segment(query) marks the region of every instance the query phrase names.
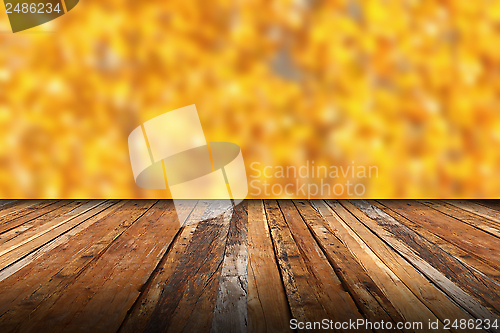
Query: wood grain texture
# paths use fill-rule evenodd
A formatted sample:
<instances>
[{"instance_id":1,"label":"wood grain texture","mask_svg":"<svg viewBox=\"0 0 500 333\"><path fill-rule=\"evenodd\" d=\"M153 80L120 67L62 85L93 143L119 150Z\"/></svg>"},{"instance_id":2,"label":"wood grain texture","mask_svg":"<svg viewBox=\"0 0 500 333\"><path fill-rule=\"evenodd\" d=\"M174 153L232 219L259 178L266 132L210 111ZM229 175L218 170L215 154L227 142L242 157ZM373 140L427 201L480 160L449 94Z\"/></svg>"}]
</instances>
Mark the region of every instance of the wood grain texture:
<instances>
[{"instance_id":1,"label":"wood grain texture","mask_svg":"<svg viewBox=\"0 0 500 333\"><path fill-rule=\"evenodd\" d=\"M153 206L143 215L110 246L96 262L79 276L69 285L65 289L53 294L47 299L34 311L30 315L31 320L20 326L20 330L24 332L38 332L42 331L53 332L112 332L117 331L126 314L139 295L141 289L169 246L176 231L179 227L174 205L171 201L160 201Z\"/></svg>"},{"instance_id":2,"label":"wood grain texture","mask_svg":"<svg viewBox=\"0 0 500 333\"><path fill-rule=\"evenodd\" d=\"M442 213L452 217L456 219L457 221L465 223L490 234L498 238L500 237L500 224L492 220L483 217L465 210L459 208L445 202L434 200L420 200L418 201Z\"/></svg>"},{"instance_id":3,"label":"wood grain texture","mask_svg":"<svg viewBox=\"0 0 500 333\"><path fill-rule=\"evenodd\" d=\"M66 243L70 241L72 237L83 231L97 221L97 218L91 218L97 215L101 217L107 215L111 210L107 211L108 208L118 203L120 200L110 200L89 211L82 217L83 221L75 226L64 226L68 228L59 234L55 232L46 235L26 244L7 254L4 260L8 256L12 257L12 263L0 270L0 281L4 280L24 267L34 262L38 259L42 259L44 254L50 251L58 246ZM45 240L48 242L39 247L37 246ZM23 254L22 252L27 249L27 251Z\"/></svg>"},{"instance_id":4,"label":"wood grain texture","mask_svg":"<svg viewBox=\"0 0 500 333\"><path fill-rule=\"evenodd\" d=\"M403 321L402 317L397 311L377 285L349 250L345 244L341 241L329 227L325 219L315 210L311 206L308 202L301 200L296 200L295 204L303 218L334 268L343 285L346 286L351 296L363 314L372 322L390 322L395 323ZM400 331L395 329L390 331Z\"/></svg>"},{"instance_id":5,"label":"wood grain texture","mask_svg":"<svg viewBox=\"0 0 500 333\"><path fill-rule=\"evenodd\" d=\"M204 215L197 223L193 223L196 227L189 241L178 261L171 275L166 282L159 299L145 327L144 332L173 332L192 331L194 322L198 325L197 329L202 329L208 332L211 326L213 309L216 297L230 221L230 216L225 212L229 207L226 202L210 201ZM205 317L196 316L196 307L204 308ZM206 220L205 216L214 216L213 212L220 212L219 216ZM196 322L192 319L196 317ZM208 311L211 307L212 311Z\"/></svg>"},{"instance_id":6,"label":"wood grain texture","mask_svg":"<svg viewBox=\"0 0 500 333\"><path fill-rule=\"evenodd\" d=\"M373 200L368 200L369 203L379 208L402 224L405 225L429 241L439 246L439 248L461 261L463 264L474 270L479 274L485 275L498 283L500 282L500 271L489 265L487 261L483 260L472 255L464 250L427 230L427 229L416 223L404 217L377 201Z\"/></svg>"},{"instance_id":7,"label":"wood grain texture","mask_svg":"<svg viewBox=\"0 0 500 333\"><path fill-rule=\"evenodd\" d=\"M401 256L397 251L385 243L386 240L378 237L373 233L371 228L367 227L365 223L371 226L374 222L354 205L347 201L343 200L339 201L344 209L339 206L337 202L325 200L339 215L342 219L370 248L405 284L421 302L427 306L442 322L446 319L454 318L459 319L468 319L470 318L462 309L458 307L429 281L421 275L421 272L415 270L415 268L406 261L406 258Z\"/></svg>"},{"instance_id":8,"label":"wood grain texture","mask_svg":"<svg viewBox=\"0 0 500 333\"><path fill-rule=\"evenodd\" d=\"M3 204L0 208L0 215L1 221L5 221L8 219L4 218L9 215L23 210L29 207L39 204L43 203L43 200L16 200L12 202L7 202ZM16 216L20 216L20 214L16 214Z\"/></svg>"},{"instance_id":9,"label":"wood grain texture","mask_svg":"<svg viewBox=\"0 0 500 333\"><path fill-rule=\"evenodd\" d=\"M398 277L356 233L355 231L350 228L336 212L340 212L346 219L350 220L354 219L340 204L336 205L335 211L322 200L313 200L313 204L327 222L330 230L345 244L357 259L377 285L384 293L395 308L406 322L434 322L438 319ZM442 322L440 328L435 330L437 332L448 332L442 328ZM412 332L412 330L404 330L408 332Z\"/></svg>"},{"instance_id":10,"label":"wood grain texture","mask_svg":"<svg viewBox=\"0 0 500 333\"><path fill-rule=\"evenodd\" d=\"M471 201L463 200L442 200L445 202L453 206L457 207L461 209L480 216L500 224L500 211L495 210L485 206L475 203Z\"/></svg>"},{"instance_id":11,"label":"wood grain texture","mask_svg":"<svg viewBox=\"0 0 500 333\"><path fill-rule=\"evenodd\" d=\"M500 211L500 204L499 200L474 200L472 201L481 205L492 209L498 211Z\"/></svg>"},{"instance_id":12,"label":"wood grain texture","mask_svg":"<svg viewBox=\"0 0 500 333\"><path fill-rule=\"evenodd\" d=\"M91 262L95 262L110 245L116 239L124 232L142 215L153 205L155 201L145 200L125 202L115 213L104 218L106 223L94 224L85 234L81 234L82 239L78 242L71 242L64 248L57 248L51 251L56 253L60 250L61 255L52 255L52 253L46 253L47 258L42 265L35 265L31 267L26 267L16 274L0 282L0 298L9 300L0 304L0 330L7 333L18 328L39 305L53 294L63 290L79 276ZM12 281L16 281L17 278L22 278L24 283L16 283L22 290L12 290L9 286ZM3 311L8 304L10 309ZM94 239L89 241L89 237ZM72 255L68 259L67 255ZM64 262L60 262L63 257Z\"/></svg>"},{"instance_id":13,"label":"wood grain texture","mask_svg":"<svg viewBox=\"0 0 500 333\"><path fill-rule=\"evenodd\" d=\"M19 235L7 241L0 245L0 265L1 269L5 268L39 247L44 245L47 242L56 239L57 237L90 217L100 211L99 209L95 210L98 206L106 207L101 200L87 201L75 202L75 205L70 204L65 206L61 209L46 215L52 215L43 220L35 219L39 224L33 226Z\"/></svg>"},{"instance_id":14,"label":"wood grain texture","mask_svg":"<svg viewBox=\"0 0 500 333\"><path fill-rule=\"evenodd\" d=\"M56 220L62 216L65 215L74 210L78 210L79 207L89 202L91 200L75 200L66 205L41 216L12 229L0 235L0 255L9 246L4 244L9 241L11 244L26 243L25 233L29 231L31 234L39 232L43 232L43 230L50 229L52 225L60 223Z\"/></svg>"},{"instance_id":15,"label":"wood grain texture","mask_svg":"<svg viewBox=\"0 0 500 333\"><path fill-rule=\"evenodd\" d=\"M248 243L249 259L248 266L248 332L291 332L289 325L291 315L275 256L267 219L262 200L250 200L248 203Z\"/></svg>"},{"instance_id":16,"label":"wood grain texture","mask_svg":"<svg viewBox=\"0 0 500 333\"><path fill-rule=\"evenodd\" d=\"M0 201L0 278L0 332L7 332L221 332L290 332L291 319L318 325L325 319L332 323L363 319L373 322L423 322L425 332L428 321L439 323L439 329L432 332L446 332L442 325L445 319L499 319L500 301L500 273L496 230L500 211L499 202L431 200L412 201L258 200L245 201L233 210L230 201L194 200L174 201L168 200L32 200ZM451 327L454 332L468 331ZM310 331L306 326L297 331Z\"/></svg>"},{"instance_id":17,"label":"wood grain texture","mask_svg":"<svg viewBox=\"0 0 500 333\"><path fill-rule=\"evenodd\" d=\"M500 297L496 291L498 286L495 282L465 265L460 261L441 249L440 247L424 238L417 233L382 211L368 203L363 201L356 201L355 205L368 215L372 219L397 239L415 252L419 256L453 282L457 286L473 297L490 310L498 314L500 307Z\"/></svg>"},{"instance_id":18,"label":"wood grain texture","mask_svg":"<svg viewBox=\"0 0 500 333\"><path fill-rule=\"evenodd\" d=\"M247 206L248 202L243 202L234 208L226 243L226 246L217 295L217 299L215 303L214 314L212 322L211 333L226 332L230 332L243 333L247 332L247 276L248 254L247 243L248 245L247 233L248 223Z\"/></svg>"},{"instance_id":19,"label":"wood grain texture","mask_svg":"<svg viewBox=\"0 0 500 333\"><path fill-rule=\"evenodd\" d=\"M421 239L418 235L405 233L407 237L398 236L408 231L406 227L402 226L394 219L390 216L374 206L363 200L353 201L356 207L365 214L366 218L353 209L352 211L360 220L364 224L386 242L401 255L410 262L424 275L433 282L446 294L463 308L470 313L476 318L493 320L499 320L500 318L481 305L477 300L471 297L463 290L451 281L430 263L418 256L419 255L410 249L412 245L426 256L425 251L430 251L430 244ZM458 264L452 258L436 251L429 256L432 261L437 258L431 256L439 256L436 261L447 259L449 264ZM448 319L468 319L466 314L462 312L456 311L453 317L448 317ZM470 282L474 281L474 277L471 273Z\"/></svg>"},{"instance_id":20,"label":"wood grain texture","mask_svg":"<svg viewBox=\"0 0 500 333\"><path fill-rule=\"evenodd\" d=\"M144 286L140 295L135 303L131 308L120 328L118 332L142 332L147 324L161 296L162 292L167 280L172 274L180 258L184 253L187 246L197 226L193 221L199 221L202 217L208 206L208 201L188 200L184 200L176 209L179 225L179 229L173 238L171 247L159 263L156 268L148 278L148 282Z\"/></svg>"},{"instance_id":21,"label":"wood grain texture","mask_svg":"<svg viewBox=\"0 0 500 333\"><path fill-rule=\"evenodd\" d=\"M327 259L302 220L298 212L290 201L279 200L279 207L276 201L266 201L265 206L274 243L292 313L294 317L301 321L320 322L323 318L328 318L334 321L345 321L361 319L362 317L350 295L343 287Z\"/></svg>"},{"instance_id":22,"label":"wood grain texture","mask_svg":"<svg viewBox=\"0 0 500 333\"><path fill-rule=\"evenodd\" d=\"M4 217L0 218L0 234L6 232L32 220L51 212L70 203L70 200L63 200L59 201L42 201L26 208L15 212Z\"/></svg>"},{"instance_id":23,"label":"wood grain texture","mask_svg":"<svg viewBox=\"0 0 500 333\"><path fill-rule=\"evenodd\" d=\"M397 201L393 200L382 200L382 204L395 211L399 214L419 224L431 232L452 243L471 254L488 262L495 268L500 269L500 253L498 250L498 238L465 223L461 223L455 219L438 211L428 209L428 207L416 201L404 200ZM478 242L479 238L482 241Z\"/></svg>"}]
</instances>

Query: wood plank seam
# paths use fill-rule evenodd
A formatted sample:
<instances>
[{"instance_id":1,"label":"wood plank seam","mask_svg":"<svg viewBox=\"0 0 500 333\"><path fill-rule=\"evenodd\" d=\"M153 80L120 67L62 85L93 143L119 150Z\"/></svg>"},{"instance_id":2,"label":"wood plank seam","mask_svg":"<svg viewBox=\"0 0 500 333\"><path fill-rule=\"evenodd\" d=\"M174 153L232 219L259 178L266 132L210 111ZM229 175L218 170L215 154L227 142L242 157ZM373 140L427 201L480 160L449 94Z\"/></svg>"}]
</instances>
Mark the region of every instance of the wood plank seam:
<instances>
[{"instance_id":1,"label":"wood plank seam","mask_svg":"<svg viewBox=\"0 0 500 333\"><path fill-rule=\"evenodd\" d=\"M286 280L289 280L294 291L293 293L296 298L297 296L297 302L302 303L296 284L290 279L285 277L280 262L280 258L277 247L278 241L274 235L273 237L272 227L269 223L270 219L268 210L264 209L265 213L267 226L269 230L271 242L272 242L273 250L280 277L283 282L283 287L285 291L287 290L285 283ZM290 313L297 319L304 321L306 317L303 309L296 310L292 309L292 304L291 306L293 300L290 299L291 295L290 296L288 292L285 292L288 301L287 303L289 307ZM266 201L263 201L263 205L265 206Z\"/></svg>"},{"instance_id":2,"label":"wood plank seam","mask_svg":"<svg viewBox=\"0 0 500 333\"><path fill-rule=\"evenodd\" d=\"M162 274L168 261L173 254L174 249L177 247L181 237L188 227L192 228L194 226L187 226L188 222L193 214L202 206L202 202L196 199L193 204L190 199L186 206L189 206L190 201L192 204L188 210L187 215L185 211L186 207L183 205L182 210L176 208L176 212L180 224L179 229L175 234L167 250L150 275L144 284L140 289L140 294L129 309L126 315L118 328L117 332L131 332L142 331L145 327L137 327L141 323L134 322L135 319L140 318L143 314L143 310L141 307L147 298L148 294L153 288L154 283L157 282L158 277Z\"/></svg>"},{"instance_id":3,"label":"wood plank seam","mask_svg":"<svg viewBox=\"0 0 500 333\"><path fill-rule=\"evenodd\" d=\"M500 300L496 290L496 283L490 279L474 273L476 272L470 270L455 258L444 251L438 246L420 235L395 219L391 215L386 215L385 220L381 221L382 216L372 216L371 211L366 211L357 201L356 206L362 210L382 227L410 248L420 257L428 262L435 268L456 284L456 285L494 312L499 313L500 305ZM375 209L376 205L371 208Z\"/></svg>"},{"instance_id":4,"label":"wood plank seam","mask_svg":"<svg viewBox=\"0 0 500 333\"><path fill-rule=\"evenodd\" d=\"M500 238L500 232L499 225L494 221L485 218L481 216L451 205L446 203L442 204L434 202L427 200L416 200L419 202L427 206L432 209L448 216L460 222L471 226L479 230L487 233L497 238ZM459 210L463 212L461 214L466 218L460 218L456 215L461 213L457 210ZM472 221L468 220L471 215L475 215L475 219L474 217ZM453 212L453 208L458 211L455 215ZM447 207L446 205L452 206L452 208Z\"/></svg>"},{"instance_id":5,"label":"wood plank seam","mask_svg":"<svg viewBox=\"0 0 500 333\"><path fill-rule=\"evenodd\" d=\"M22 235L17 235L16 237L11 239L7 242L1 245L0 248L6 247L6 243L13 243L13 245L5 249L0 250L0 257L1 257L10 252L40 237L54 229L59 227L63 224L70 222L72 220L76 219L80 216L93 209L99 206L104 204L107 200L100 202L93 206L91 206L71 217L63 220L52 226L48 229L45 229L26 239L20 241L17 239ZM82 205L72 210L76 210L85 205ZM62 215L55 219L65 216ZM31 228L26 231L32 230Z\"/></svg>"},{"instance_id":6,"label":"wood plank seam","mask_svg":"<svg viewBox=\"0 0 500 333\"><path fill-rule=\"evenodd\" d=\"M223 259L230 223L230 218L227 213L228 203L224 201L210 200L208 205L200 219L193 222L200 222L189 225L195 232L191 235L187 235L189 240L179 257L173 263L171 273L162 287L160 296L150 316L147 320L144 330L148 332L166 331L191 331L190 327L201 322L200 317L196 323L189 319L192 315L199 314L198 308L207 305L199 300L210 287L209 299L217 292L218 284L213 283L219 281ZM210 314L204 313L205 326L203 330L209 332L213 315L214 298L207 307L206 311L210 310ZM206 257L200 258L194 253L203 253Z\"/></svg>"},{"instance_id":7,"label":"wood plank seam","mask_svg":"<svg viewBox=\"0 0 500 333\"><path fill-rule=\"evenodd\" d=\"M112 243L134 224L136 220L145 214L154 204L154 203L138 214L138 216L132 220L134 221L128 221L129 224L125 226L122 230L118 231L118 234L113 234L112 232L118 229L123 223L111 231L112 239L106 240L105 244L101 244L103 239L101 239L89 249L89 251L94 247L98 245L103 245L98 251L90 257L85 255L85 252L82 257L77 257L53 276L59 276L65 278L71 278L69 279L59 281L53 290L50 290L48 294L41 295L41 299L30 313L34 311L43 304L44 301L64 289L67 285L71 283L77 278L91 265L104 254L106 250L110 247ZM71 269L71 266L81 259L79 258L85 258L86 260L83 265L77 267L75 272L70 273L70 276L66 276L65 270ZM2 325L6 323L2 320L5 320L4 316L10 312L10 311L1 316ZM23 323L21 322L14 325L13 329L15 329ZM11 326L10 322L12 318L9 315L8 325ZM41 286L32 293L34 293L45 286ZM104 238L108 236L107 234Z\"/></svg>"},{"instance_id":8,"label":"wood plank seam","mask_svg":"<svg viewBox=\"0 0 500 333\"><path fill-rule=\"evenodd\" d=\"M36 312L32 314L32 318L39 323L35 326L24 325L21 330L28 332L38 329L44 330L50 327L53 332L71 332L80 329L84 331L101 332L115 331L126 316L126 312L139 294L138 290L143 284L143 274L148 276L167 248L169 244L167 235L176 230L177 218L174 205L171 201L161 200L139 219L115 241L102 257L78 279L61 293L59 297ZM151 238L149 232L163 235L157 240ZM55 323L53 318L62 314L66 317ZM111 298L108 293L115 293ZM162 243L164 236L167 242ZM63 306L70 303L71 307Z\"/></svg>"},{"instance_id":9,"label":"wood plank seam","mask_svg":"<svg viewBox=\"0 0 500 333\"><path fill-rule=\"evenodd\" d=\"M363 220L370 219L356 207L348 201L344 200L337 201L333 200L324 200L337 214L343 220L345 225L361 238L365 243L392 271L421 302L442 322L446 319L465 319L467 320L471 318L467 313L440 290L425 276L406 258L392 248L387 242L387 240L381 238L363 223Z\"/></svg>"},{"instance_id":10,"label":"wood plank seam","mask_svg":"<svg viewBox=\"0 0 500 333\"><path fill-rule=\"evenodd\" d=\"M383 320L386 322L393 320L393 323L404 321L402 317L368 274L362 265L357 261L352 253L342 239L326 225L322 223L321 227L328 231L330 236L327 242L334 242L331 244L324 244L320 239L320 230L315 230L312 224L313 218L318 218L326 222L324 218L308 203L307 206L303 200L294 200L293 202L301 215L304 223L312 234L340 280L345 290L349 293L356 304L360 313L374 322ZM317 214L317 216L307 216L307 209ZM303 203L305 207L302 211L297 204ZM327 251L328 246L333 251ZM359 287L364 285L365 289Z\"/></svg>"},{"instance_id":11,"label":"wood plank seam","mask_svg":"<svg viewBox=\"0 0 500 333\"><path fill-rule=\"evenodd\" d=\"M71 236L72 236L92 225L92 218L97 215L102 213L106 210L117 204L120 200L112 200L108 202L106 207L73 228L71 228L65 233L55 238L50 241L9 266L7 268L0 270L0 282L18 271L40 257L45 253L70 240Z\"/></svg>"},{"instance_id":12,"label":"wood plank seam","mask_svg":"<svg viewBox=\"0 0 500 333\"><path fill-rule=\"evenodd\" d=\"M449 296L470 314L472 314L474 318L496 320L500 320L500 318L481 305L476 300L466 293L424 260L419 257L413 250L408 248L401 242L390 237L391 236L384 235L385 239L395 251L412 262L417 271L424 275L438 286L440 290ZM367 218L359 221L380 236L385 233L378 231L374 230L374 225L367 225L368 219L372 221L371 217L365 215ZM364 201L356 201L357 204L361 205ZM379 208L372 206L374 211L375 211ZM359 211L364 214L367 212ZM381 211L384 214L392 218L388 215ZM351 202L351 205L356 205Z\"/></svg>"},{"instance_id":13,"label":"wood plank seam","mask_svg":"<svg viewBox=\"0 0 500 333\"><path fill-rule=\"evenodd\" d=\"M269 220L271 232L280 237L276 243L281 249L279 260L282 270L290 276L286 282L290 285L286 289L291 300L292 312L299 321L320 321L326 318L335 321L354 321L364 318L357 308L355 303L349 294L343 287L335 272L324 255L294 206L290 201L279 200L278 202L272 201L266 202L266 207L273 216ZM305 315L305 319L298 317L303 311Z\"/></svg>"},{"instance_id":14,"label":"wood plank seam","mask_svg":"<svg viewBox=\"0 0 500 333\"><path fill-rule=\"evenodd\" d=\"M343 220L341 216L322 200L313 200L312 202L317 210L328 222L332 230L339 234L349 246L349 250L355 255L363 266L376 281L379 286L390 300L406 322L426 322L430 321L434 322L439 320L430 310L425 304L420 301L417 297L403 282L378 256L367 244L364 240L353 231ZM440 324L441 329L434 331L444 332L441 321Z\"/></svg>"},{"instance_id":15,"label":"wood plank seam","mask_svg":"<svg viewBox=\"0 0 500 333\"><path fill-rule=\"evenodd\" d=\"M426 229L420 227L406 217L388 207L384 206L382 202L374 200L367 200L372 204L391 216L401 223L405 225L415 232L437 245L444 251L467 267L472 270L477 274L479 274L490 280L500 288L500 272L496 267L492 266L483 258L477 256L473 253L468 252L459 247L436 234Z\"/></svg>"},{"instance_id":16,"label":"wood plank seam","mask_svg":"<svg viewBox=\"0 0 500 333\"><path fill-rule=\"evenodd\" d=\"M267 229L268 229L272 247L274 258L276 265L282 284L283 289L286 290L284 282L284 277L283 273L280 268L280 265L278 260L278 256L277 249L275 245L275 241L272 234L271 230L271 226L269 224L269 218L267 210L264 207L265 200L262 200L262 204L265 216L266 221L265 221ZM292 313L292 309L290 303L288 299L288 295L285 293L287 297L288 302L287 303L290 314Z\"/></svg>"},{"instance_id":17,"label":"wood plank seam","mask_svg":"<svg viewBox=\"0 0 500 333\"><path fill-rule=\"evenodd\" d=\"M70 201L58 200L60 201L51 202L46 205L42 208L29 212L20 216L17 216L11 220L5 221L0 224L0 234L3 234L17 227L29 222L33 220L41 217L53 211L70 203ZM42 211L42 213L39 212Z\"/></svg>"}]
</instances>

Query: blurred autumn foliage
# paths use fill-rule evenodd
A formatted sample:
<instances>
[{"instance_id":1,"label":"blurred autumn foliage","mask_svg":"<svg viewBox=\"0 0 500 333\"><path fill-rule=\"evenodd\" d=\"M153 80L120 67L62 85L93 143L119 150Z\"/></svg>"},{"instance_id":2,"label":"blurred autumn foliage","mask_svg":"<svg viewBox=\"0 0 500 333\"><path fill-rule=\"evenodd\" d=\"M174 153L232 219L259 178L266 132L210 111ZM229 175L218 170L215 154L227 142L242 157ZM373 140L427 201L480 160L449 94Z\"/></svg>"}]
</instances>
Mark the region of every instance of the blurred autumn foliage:
<instances>
[{"instance_id":1,"label":"blurred autumn foliage","mask_svg":"<svg viewBox=\"0 0 500 333\"><path fill-rule=\"evenodd\" d=\"M247 167L253 162L274 166L300 166L311 160L318 165L365 165L378 167L378 177L362 180L366 186L365 198L500 197L500 51L500 2L492 0L244 0L180 1L82 0L75 10L37 29L12 35L4 10L0 17L0 198L125 198L157 197L163 194L138 188L133 181L126 138L141 123L162 113L195 103L208 141L233 141L241 146Z\"/></svg>"}]
</instances>

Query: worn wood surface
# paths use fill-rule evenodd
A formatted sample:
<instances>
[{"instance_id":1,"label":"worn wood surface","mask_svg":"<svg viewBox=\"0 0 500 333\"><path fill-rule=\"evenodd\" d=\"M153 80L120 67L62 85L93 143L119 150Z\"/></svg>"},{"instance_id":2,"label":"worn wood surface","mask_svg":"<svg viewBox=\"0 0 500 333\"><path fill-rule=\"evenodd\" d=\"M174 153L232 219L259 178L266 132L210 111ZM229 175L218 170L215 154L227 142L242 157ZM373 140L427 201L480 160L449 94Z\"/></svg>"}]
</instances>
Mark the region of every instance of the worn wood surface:
<instances>
[{"instance_id":1,"label":"worn wood surface","mask_svg":"<svg viewBox=\"0 0 500 333\"><path fill-rule=\"evenodd\" d=\"M230 201L190 200L176 202L164 200L1 200L0 205L0 332L290 332L290 320L321 324L361 320L392 323L392 329L360 327L359 332L425 332L430 321L439 324L433 332L445 332L446 320L487 320L500 322L500 205L499 201L437 200L369 200L365 201L327 200L248 200L233 208ZM423 322L423 330L395 326L402 322ZM466 328L461 329L450 325L449 330L456 332L478 332L482 330ZM315 331L314 327L300 326L296 331ZM335 331L353 331L339 326ZM498 328L490 327L489 332L498 332Z\"/></svg>"}]
</instances>

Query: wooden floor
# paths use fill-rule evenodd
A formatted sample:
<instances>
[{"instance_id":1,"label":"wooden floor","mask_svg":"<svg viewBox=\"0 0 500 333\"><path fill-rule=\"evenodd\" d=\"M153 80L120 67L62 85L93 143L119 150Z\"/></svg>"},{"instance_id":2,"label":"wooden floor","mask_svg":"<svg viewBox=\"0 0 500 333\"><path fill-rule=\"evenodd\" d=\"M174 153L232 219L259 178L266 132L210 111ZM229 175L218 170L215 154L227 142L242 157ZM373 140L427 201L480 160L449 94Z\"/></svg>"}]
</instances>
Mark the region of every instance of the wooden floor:
<instances>
[{"instance_id":1,"label":"wooden floor","mask_svg":"<svg viewBox=\"0 0 500 333\"><path fill-rule=\"evenodd\" d=\"M479 332L477 324L490 322L488 331L499 332L494 323L500 324L500 201L385 201L286 200L246 201L235 208L233 213L205 220L203 216L222 208L218 201L185 201L175 209L173 201L135 200L2 200L0 204L0 332L279 332L290 331L290 322L312 325L325 319L340 324L365 319L368 323L392 322L393 329L379 329L363 326L355 331L434 332ZM428 329L429 321L440 326L433 330ZM396 329L397 323L406 323L406 328ZM422 322L423 328L407 326Z\"/></svg>"}]
</instances>

